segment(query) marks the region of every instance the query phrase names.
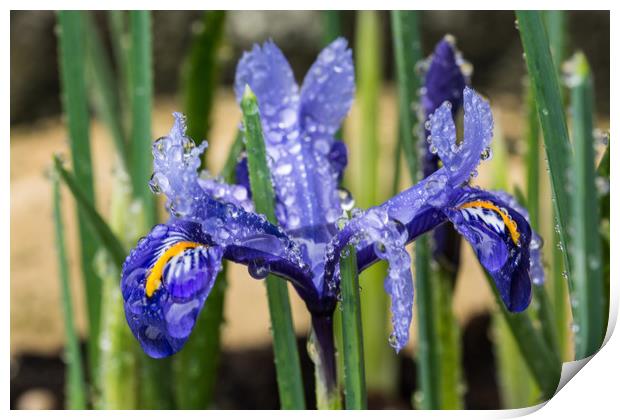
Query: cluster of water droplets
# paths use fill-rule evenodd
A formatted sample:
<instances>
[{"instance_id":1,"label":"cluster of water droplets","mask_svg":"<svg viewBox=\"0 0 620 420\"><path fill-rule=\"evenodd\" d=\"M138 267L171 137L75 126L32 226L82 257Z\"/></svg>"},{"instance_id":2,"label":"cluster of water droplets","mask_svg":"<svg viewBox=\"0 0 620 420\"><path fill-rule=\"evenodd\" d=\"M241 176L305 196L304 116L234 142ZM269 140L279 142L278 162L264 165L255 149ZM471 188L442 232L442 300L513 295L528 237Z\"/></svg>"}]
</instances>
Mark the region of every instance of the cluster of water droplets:
<instances>
[{"instance_id":1,"label":"cluster of water droplets","mask_svg":"<svg viewBox=\"0 0 620 420\"><path fill-rule=\"evenodd\" d=\"M388 262L388 273L384 283L385 290L391 296L391 304L393 332L390 337L390 343L398 352L408 341L409 328L412 316L413 294L413 283L411 269L411 259L405 248L408 237L407 229L402 223L395 219L390 218L387 210L382 207L375 207L363 212L357 208L352 211L352 219L347 222L344 218L339 225L344 225L343 229L351 233L345 244L332 241L327 245L325 257L327 266L328 262L347 256L348 250L347 244L353 244L358 251L371 246L377 257ZM336 264L334 275L327 276L329 290L339 296L340 278L339 268Z\"/></svg>"},{"instance_id":2,"label":"cluster of water droplets","mask_svg":"<svg viewBox=\"0 0 620 420\"><path fill-rule=\"evenodd\" d=\"M253 203L249 196L248 191L243 185L232 185L228 184L220 177L213 177L208 171L204 170L200 174L198 181L203 190L217 200L227 203L231 203L241 208L246 211L253 211L254 208Z\"/></svg>"}]
</instances>

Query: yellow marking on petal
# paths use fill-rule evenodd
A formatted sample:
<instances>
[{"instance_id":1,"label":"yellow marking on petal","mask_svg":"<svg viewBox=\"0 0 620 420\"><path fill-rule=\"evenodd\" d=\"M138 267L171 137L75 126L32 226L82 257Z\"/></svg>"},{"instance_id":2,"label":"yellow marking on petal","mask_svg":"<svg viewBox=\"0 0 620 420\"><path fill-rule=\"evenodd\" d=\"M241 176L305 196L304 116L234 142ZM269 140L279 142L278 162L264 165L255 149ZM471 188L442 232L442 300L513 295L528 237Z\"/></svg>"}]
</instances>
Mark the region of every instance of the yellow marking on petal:
<instances>
[{"instance_id":1,"label":"yellow marking on petal","mask_svg":"<svg viewBox=\"0 0 620 420\"><path fill-rule=\"evenodd\" d=\"M146 296L150 298L159 287L160 287L164 269L169 260L187 250L202 246L200 243L186 241L182 241L176 243L165 251L156 262L147 277L145 287Z\"/></svg>"},{"instance_id":2,"label":"yellow marking on petal","mask_svg":"<svg viewBox=\"0 0 620 420\"><path fill-rule=\"evenodd\" d=\"M491 210L497 213L502 219L510 234L511 238L515 245L518 245L518 241L520 237L520 232L518 231L517 224L514 220L510 218L506 212L502 210L490 201L486 201L476 200L478 201L473 201L462 204L458 209L469 208L483 208Z\"/></svg>"}]
</instances>

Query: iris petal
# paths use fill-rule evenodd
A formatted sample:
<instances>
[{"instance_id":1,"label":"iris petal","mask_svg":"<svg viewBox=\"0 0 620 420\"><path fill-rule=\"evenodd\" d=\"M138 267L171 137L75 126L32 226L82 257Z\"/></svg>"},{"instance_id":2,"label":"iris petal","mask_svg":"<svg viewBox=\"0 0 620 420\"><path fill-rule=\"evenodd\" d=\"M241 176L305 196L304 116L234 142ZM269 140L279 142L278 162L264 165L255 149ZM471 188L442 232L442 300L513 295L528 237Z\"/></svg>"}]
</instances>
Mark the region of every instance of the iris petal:
<instances>
[{"instance_id":1,"label":"iris petal","mask_svg":"<svg viewBox=\"0 0 620 420\"><path fill-rule=\"evenodd\" d=\"M217 274L221 269L222 247L209 245L209 238L202 232L200 225L191 222L175 221L165 225L156 225L147 236L141 240L127 258L123 267L121 278L121 287L127 321L132 331L147 354L155 358L166 357L179 351L187 340L195 324L196 319L213 286Z\"/></svg>"},{"instance_id":2,"label":"iris petal","mask_svg":"<svg viewBox=\"0 0 620 420\"><path fill-rule=\"evenodd\" d=\"M451 104L453 113L463 104L463 90L466 84L466 79L461 69L461 64L462 60L452 38L445 36L436 46L429 63L428 69L424 77L424 85L425 89L422 98L422 105L426 115L430 114L437 108L447 101Z\"/></svg>"},{"instance_id":3,"label":"iris petal","mask_svg":"<svg viewBox=\"0 0 620 420\"><path fill-rule=\"evenodd\" d=\"M436 151L443 163L450 178L450 182L453 186L457 186L468 180L472 172L476 170L484 152L488 150L493 134L493 119L488 102L470 88L466 87L463 92L464 102L464 140L459 145L456 140L456 132L451 111L451 104L447 101L430 116L431 146L432 151Z\"/></svg>"},{"instance_id":4,"label":"iris petal","mask_svg":"<svg viewBox=\"0 0 620 420\"><path fill-rule=\"evenodd\" d=\"M338 130L343 119L349 111L353 100L355 89L354 71L351 51L347 45L347 41L343 38L338 38L321 51L317 59L308 72L304 80L301 91L301 113L302 129L311 134L317 132L332 135Z\"/></svg>"},{"instance_id":5,"label":"iris petal","mask_svg":"<svg viewBox=\"0 0 620 420\"><path fill-rule=\"evenodd\" d=\"M281 139L284 134L289 131L297 122L299 98L298 89L291 67L280 49L271 41L267 41L261 46L255 44L251 52L245 52L237 65L234 86L237 102L241 101L246 85L250 86L258 100L266 136L270 138L277 136Z\"/></svg>"},{"instance_id":6,"label":"iris petal","mask_svg":"<svg viewBox=\"0 0 620 420\"><path fill-rule=\"evenodd\" d=\"M467 187L455 190L453 203L451 207L445 209L445 213L459 233L463 235L472 246L481 263L494 279L500 295L508 310L515 312L520 312L528 306L531 298L530 255L531 229L528 222L520 213L499 197L488 192L474 188Z\"/></svg>"}]
</instances>

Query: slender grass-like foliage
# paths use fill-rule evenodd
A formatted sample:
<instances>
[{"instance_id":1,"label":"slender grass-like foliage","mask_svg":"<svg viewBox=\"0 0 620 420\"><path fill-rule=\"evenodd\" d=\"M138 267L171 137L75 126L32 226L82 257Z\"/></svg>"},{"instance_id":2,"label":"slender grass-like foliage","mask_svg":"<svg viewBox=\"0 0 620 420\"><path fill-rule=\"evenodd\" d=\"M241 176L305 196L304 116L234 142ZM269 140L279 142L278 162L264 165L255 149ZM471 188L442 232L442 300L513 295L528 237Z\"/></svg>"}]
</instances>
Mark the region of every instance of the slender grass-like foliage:
<instances>
[{"instance_id":1,"label":"slender grass-like foliage","mask_svg":"<svg viewBox=\"0 0 620 420\"><path fill-rule=\"evenodd\" d=\"M379 166L379 105L382 76L380 55L381 35L381 25L377 11L360 11L356 13L357 21L355 58L356 62L357 97L360 111L360 157L361 168L354 184L354 194L360 207L367 208L380 203L378 164ZM366 333L364 334L365 364L368 388L372 391L378 391L388 394L395 393L396 361L393 350L379 338L388 336L388 297L383 291L383 280L386 274L386 265L382 263L373 266L360 275L359 281L363 289L361 296L362 304L362 324Z\"/></svg>"},{"instance_id":2,"label":"slender grass-like foliage","mask_svg":"<svg viewBox=\"0 0 620 420\"><path fill-rule=\"evenodd\" d=\"M570 145L559 83L557 77L541 12L535 11L517 11L517 17L527 66L531 84L534 90L539 119L543 134L553 193L554 206L558 219L560 243L564 251L564 262L566 267L570 266L570 252L568 230L570 224L571 194L570 185L568 177L572 162L572 150ZM571 282L570 273L567 274Z\"/></svg>"},{"instance_id":3,"label":"slender grass-like foliage","mask_svg":"<svg viewBox=\"0 0 620 420\"><path fill-rule=\"evenodd\" d=\"M364 355L359 286L357 273L356 252L354 246L349 246L346 250L346 255L341 255L340 265L342 304L342 321L344 364L345 401L347 409L367 409L367 404L364 365Z\"/></svg>"},{"instance_id":4,"label":"slender grass-like foliage","mask_svg":"<svg viewBox=\"0 0 620 420\"><path fill-rule=\"evenodd\" d=\"M69 189L77 203L78 207L83 214L85 221L91 228L97 240L109 254L115 264L119 267L121 267L125 259L127 252L120 241L89 200L84 192L75 175L68 172L64 167L60 158L56 155L54 158L54 167L63 182Z\"/></svg>"},{"instance_id":5,"label":"slender grass-like foliage","mask_svg":"<svg viewBox=\"0 0 620 420\"><path fill-rule=\"evenodd\" d=\"M573 187L572 228L572 261L571 271L573 278L572 300L575 343L575 358L580 359L592 355L599 349L605 334L604 325L604 296L601 257L601 244L599 230L599 213L596 181L593 128L593 83L589 65L583 53L577 53L572 60L572 72L570 80L573 144L575 150L571 183Z\"/></svg>"},{"instance_id":6,"label":"slender grass-like foliage","mask_svg":"<svg viewBox=\"0 0 620 420\"><path fill-rule=\"evenodd\" d=\"M492 278L486 274L487 280L496 298L497 304L515 339L522 355L542 392L545 399L551 398L554 394L558 385L561 371L561 362L558 356L546 345L545 340L542 336L535 328L528 312L514 313L509 312L505 307L502 302Z\"/></svg>"},{"instance_id":7,"label":"slender grass-like foliage","mask_svg":"<svg viewBox=\"0 0 620 420\"><path fill-rule=\"evenodd\" d=\"M142 351L128 328L124 310L122 293L118 283L121 268L106 252L99 252L96 266L99 274L103 280L102 289L102 324L100 338L100 365L99 384L100 394L96 407L103 409L139 409L140 386L139 381L139 362ZM140 211L131 211L133 199L129 178L125 171L118 169L113 173L113 183L110 218L110 228L125 248L133 246L141 233L136 227L145 224L141 219L144 213Z\"/></svg>"},{"instance_id":8,"label":"slender grass-like foliage","mask_svg":"<svg viewBox=\"0 0 620 420\"><path fill-rule=\"evenodd\" d=\"M56 240L56 249L58 260L58 266L61 285L61 298L63 310L66 342L66 348L65 353L67 368L66 384L67 402L67 408L72 409L85 409L87 402L81 355L79 345L79 340L74 322L74 316L72 298L72 294L69 282L69 271L66 250L64 230L62 218L62 207L59 180L55 172L52 176L53 198L53 208L54 224Z\"/></svg>"},{"instance_id":9,"label":"slender grass-like foliage","mask_svg":"<svg viewBox=\"0 0 620 420\"><path fill-rule=\"evenodd\" d=\"M114 75L110 61L94 22L90 14L84 14L85 20L88 70L91 95L93 97L96 110L109 131L124 171L128 171L127 164L128 154L127 144L118 94L119 90Z\"/></svg>"},{"instance_id":10,"label":"slender grass-like foliage","mask_svg":"<svg viewBox=\"0 0 620 420\"><path fill-rule=\"evenodd\" d=\"M568 285L565 277L564 258L562 250L556 246L550 246L552 266L550 278L559 351L563 358L568 358L569 344L568 299ZM543 11L543 16L549 38L549 42L557 77L560 78L561 66L565 59L566 55L568 37L566 11ZM554 245L560 242L559 235L555 226L551 224L551 237ZM560 85L560 93L566 104L565 89ZM548 210L554 213L553 203L549 203ZM536 105L534 101L532 105L534 112Z\"/></svg>"},{"instance_id":11,"label":"slender grass-like foliage","mask_svg":"<svg viewBox=\"0 0 620 420\"><path fill-rule=\"evenodd\" d=\"M68 132L73 166L76 176L76 183L83 192L84 200L93 205L95 201L90 147L88 102L86 93L85 70L84 28L81 12L75 11L62 11L58 13L59 33L59 56L63 106L67 121ZM95 273L93 267L93 263L97 245L83 210L79 208L77 213L79 230L81 267L87 306L89 339L88 343L89 367L92 374L98 364L97 351L100 317L100 301L101 281Z\"/></svg>"},{"instance_id":12,"label":"slender grass-like foliage","mask_svg":"<svg viewBox=\"0 0 620 420\"><path fill-rule=\"evenodd\" d=\"M131 125L131 107L130 100L131 86L130 63L131 59L130 42L130 36L128 30L128 11L107 11L107 17L110 39L114 61L116 65L116 75L118 82L118 90L120 117L123 123L125 138L129 139L131 134L129 129Z\"/></svg>"},{"instance_id":13,"label":"slender grass-like foliage","mask_svg":"<svg viewBox=\"0 0 620 420\"><path fill-rule=\"evenodd\" d=\"M134 195L142 201L146 217L146 226L152 226L156 220L154 196L148 187L148 182L152 172L151 141L152 87L153 82L152 69L151 22L150 11L130 11L131 52L130 56L131 102L132 117L131 138L131 160L130 173L133 187Z\"/></svg>"},{"instance_id":14,"label":"slender grass-like foliage","mask_svg":"<svg viewBox=\"0 0 620 420\"><path fill-rule=\"evenodd\" d=\"M184 65L182 85L185 112L187 119L188 133L189 137L195 140L196 144L200 144L207 136L210 125L210 117L217 86L219 67L217 63L219 47L222 40L226 14L225 11L209 11L204 13L202 18L197 27L188 56Z\"/></svg>"},{"instance_id":15,"label":"slender grass-like foliage","mask_svg":"<svg viewBox=\"0 0 620 420\"><path fill-rule=\"evenodd\" d=\"M301 372L288 291L285 281L271 275L266 278L267 293L271 322L278 386L281 408L286 409L303 409L305 405ZM248 165L251 189L256 211L265 215L271 223L277 223L274 210L274 193L269 169L256 96L252 92L248 86L241 103L246 140L246 148L248 156Z\"/></svg>"},{"instance_id":16,"label":"slender grass-like foliage","mask_svg":"<svg viewBox=\"0 0 620 420\"><path fill-rule=\"evenodd\" d=\"M323 44L327 45L336 39L342 33L341 26L341 12L337 10L327 10L322 12L323 28Z\"/></svg>"}]
</instances>

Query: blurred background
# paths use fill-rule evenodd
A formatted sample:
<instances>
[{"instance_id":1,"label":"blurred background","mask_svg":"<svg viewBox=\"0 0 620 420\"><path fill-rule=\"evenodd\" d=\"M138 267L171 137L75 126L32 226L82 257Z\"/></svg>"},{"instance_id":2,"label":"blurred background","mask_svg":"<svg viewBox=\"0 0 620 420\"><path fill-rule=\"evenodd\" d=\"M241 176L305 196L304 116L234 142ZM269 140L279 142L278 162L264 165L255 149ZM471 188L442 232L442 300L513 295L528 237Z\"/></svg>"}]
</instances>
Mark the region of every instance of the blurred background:
<instances>
[{"instance_id":1,"label":"blurred background","mask_svg":"<svg viewBox=\"0 0 620 420\"><path fill-rule=\"evenodd\" d=\"M11 146L11 406L15 408L61 408L63 401L64 366L61 359L64 337L51 212L51 187L45 176L55 152L68 152L67 136L61 113L55 12L12 12L11 17ZM428 11L421 14L423 49L426 56L447 32L455 36L461 53L475 67L471 85L490 99L499 133L510 158L507 170L510 182L523 186L523 82L525 66L513 12L472 12ZM240 116L231 88L236 63L243 51L271 37L282 49L293 67L299 83L323 45L323 22L320 11L236 12L227 13L223 43L218 56L221 66L219 87L216 93L209 139L209 166L215 173L221 169L235 135ZM241 266L228 271L229 282L222 335L224 354L220 368L222 381L215 398L222 408L268 408L277 404L271 352L268 313L262 282L251 279ZM454 311L463 330L463 360L467 385L465 397L467 408L494 408L499 406L488 314L494 298L468 245L463 244L464 260L455 292ZM166 134L171 124L171 113L181 108L179 93L181 68L194 33L199 30L201 11L180 12L153 12L154 113L153 118L153 138ZM609 129L609 12L571 12L567 14L570 50L583 49L592 66L596 91L597 128ZM380 185L392 185L392 160L397 133L397 115L389 14L379 13L382 31L381 63L383 79L379 120L380 140L379 165ZM91 134L97 201L104 216L109 208L114 147L100 121L92 120ZM66 206L65 219L78 329L83 337L86 325L82 288L79 274L74 205ZM355 105L345 124L346 139L352 143L348 176L353 177L361 170L354 143L359 129L359 111ZM416 347L414 333L408 348L400 356L403 372L400 387L403 396L412 394L415 369L409 357ZM309 320L304 307L293 291L293 316L301 343L307 339ZM352 44L356 30L354 12L342 12L342 33ZM482 165L477 183L483 186L492 185L488 164ZM93 13L101 33L106 34L105 14ZM305 376L311 375L311 367L303 350ZM408 407L408 397L403 401L390 401L393 407ZM245 389L243 407L233 398Z\"/></svg>"}]
</instances>

